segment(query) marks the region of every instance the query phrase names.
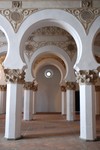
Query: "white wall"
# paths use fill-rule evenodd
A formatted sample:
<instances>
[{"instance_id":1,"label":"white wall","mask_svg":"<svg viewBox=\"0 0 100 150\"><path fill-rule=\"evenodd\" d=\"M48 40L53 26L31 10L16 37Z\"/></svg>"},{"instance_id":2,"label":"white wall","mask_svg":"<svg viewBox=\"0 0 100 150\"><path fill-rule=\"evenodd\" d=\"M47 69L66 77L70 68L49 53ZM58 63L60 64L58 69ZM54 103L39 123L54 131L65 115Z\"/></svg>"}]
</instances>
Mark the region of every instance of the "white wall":
<instances>
[{"instance_id":1,"label":"white wall","mask_svg":"<svg viewBox=\"0 0 100 150\"><path fill-rule=\"evenodd\" d=\"M36 112L61 112L61 92L59 84L61 78L59 70L55 67L51 65L47 65L49 66L45 66L40 69L37 74L36 79L38 82L38 89L36 97ZM53 73L53 77L49 79L44 76L44 73L46 69L52 69Z\"/></svg>"}]
</instances>

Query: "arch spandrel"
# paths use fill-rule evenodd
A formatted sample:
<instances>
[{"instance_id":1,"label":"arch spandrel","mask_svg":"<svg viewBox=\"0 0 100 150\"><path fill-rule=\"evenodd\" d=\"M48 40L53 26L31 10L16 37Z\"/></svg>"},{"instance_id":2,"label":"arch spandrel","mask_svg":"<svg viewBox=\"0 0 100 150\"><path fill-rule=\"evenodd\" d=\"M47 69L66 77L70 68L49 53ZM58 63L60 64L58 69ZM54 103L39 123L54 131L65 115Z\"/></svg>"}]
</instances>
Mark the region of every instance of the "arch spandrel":
<instances>
[{"instance_id":1,"label":"arch spandrel","mask_svg":"<svg viewBox=\"0 0 100 150\"><path fill-rule=\"evenodd\" d=\"M74 68L77 68L76 70L83 70L81 69L86 70L93 70L98 68L99 67L99 63L96 62L93 52L93 48L94 40L96 36L100 30L100 17L98 17L94 22L90 28L88 35L86 35L85 39L82 40L83 49L82 51L81 58L78 62L78 63L74 65ZM78 68L77 67L78 65Z\"/></svg>"}]
</instances>

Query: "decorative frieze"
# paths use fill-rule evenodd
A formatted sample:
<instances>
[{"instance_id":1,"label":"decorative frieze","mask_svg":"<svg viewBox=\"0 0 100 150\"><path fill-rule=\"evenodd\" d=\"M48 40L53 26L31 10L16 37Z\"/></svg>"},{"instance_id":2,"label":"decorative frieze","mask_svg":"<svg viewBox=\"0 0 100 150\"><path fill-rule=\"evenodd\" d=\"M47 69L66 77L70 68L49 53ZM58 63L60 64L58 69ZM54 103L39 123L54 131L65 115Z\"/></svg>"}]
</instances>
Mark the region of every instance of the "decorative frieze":
<instances>
[{"instance_id":1,"label":"decorative frieze","mask_svg":"<svg viewBox=\"0 0 100 150\"><path fill-rule=\"evenodd\" d=\"M61 91L64 92L66 92L66 86L61 85L63 86L61 86Z\"/></svg>"},{"instance_id":2,"label":"decorative frieze","mask_svg":"<svg viewBox=\"0 0 100 150\"><path fill-rule=\"evenodd\" d=\"M24 70L14 69L4 69L6 80L8 82L17 83L21 84L24 83L24 78L25 74Z\"/></svg>"},{"instance_id":3,"label":"decorative frieze","mask_svg":"<svg viewBox=\"0 0 100 150\"><path fill-rule=\"evenodd\" d=\"M66 82L66 89L71 90L75 90L76 88L76 83L74 82Z\"/></svg>"},{"instance_id":4,"label":"decorative frieze","mask_svg":"<svg viewBox=\"0 0 100 150\"><path fill-rule=\"evenodd\" d=\"M7 87L7 85L0 85L0 91L6 91Z\"/></svg>"},{"instance_id":5,"label":"decorative frieze","mask_svg":"<svg viewBox=\"0 0 100 150\"><path fill-rule=\"evenodd\" d=\"M95 84L96 80L97 82L98 76L98 70L80 70L78 73L76 70L75 75L76 73L76 79L77 83L82 84Z\"/></svg>"},{"instance_id":6,"label":"decorative frieze","mask_svg":"<svg viewBox=\"0 0 100 150\"><path fill-rule=\"evenodd\" d=\"M75 54L77 48L76 47L75 41L74 40L72 36L67 32L65 30L58 27L53 26L51 27L43 27L39 29L38 29L31 34L28 39L26 43L24 44L26 45L25 48L25 53L29 59L30 59L32 55L34 52L35 51L40 48L45 46L52 45L57 45L55 46L59 47L65 51L70 56L71 60ZM44 38L39 38L42 37ZM48 39L49 36L49 41Z\"/></svg>"},{"instance_id":7,"label":"decorative frieze","mask_svg":"<svg viewBox=\"0 0 100 150\"><path fill-rule=\"evenodd\" d=\"M1 14L7 18L11 24L15 32L17 32L20 26L27 17L34 13L38 11L43 10L43 9L38 8L30 9L32 8L28 9L27 8L25 9L21 8L22 6L21 7L21 2L19 1L14 1L12 4L12 9L2 9L0 10L0 14ZM75 8L61 9L68 12L75 16L80 21L84 27L87 33L88 33L90 27L94 21L99 15L100 17L100 8L94 8L90 6L92 6L92 2L90 0L86 1L82 1L82 8L77 8L73 9Z\"/></svg>"}]
</instances>

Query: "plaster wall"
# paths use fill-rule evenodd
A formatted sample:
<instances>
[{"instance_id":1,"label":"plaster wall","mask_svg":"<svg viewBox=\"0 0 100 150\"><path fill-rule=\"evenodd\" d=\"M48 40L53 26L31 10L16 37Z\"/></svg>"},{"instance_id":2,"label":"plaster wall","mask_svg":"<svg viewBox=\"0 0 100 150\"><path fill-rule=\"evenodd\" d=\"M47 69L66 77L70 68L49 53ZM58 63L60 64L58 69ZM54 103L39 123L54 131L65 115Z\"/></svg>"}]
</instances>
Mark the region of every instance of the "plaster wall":
<instances>
[{"instance_id":1,"label":"plaster wall","mask_svg":"<svg viewBox=\"0 0 100 150\"><path fill-rule=\"evenodd\" d=\"M59 70L55 67L51 65L47 65L49 66L45 66L41 68L37 74L37 78L36 79L38 83L38 89L36 97L36 112L61 112L61 92L59 84L61 76ZM52 78L46 78L44 75L44 73L46 69L52 69L53 73L53 74Z\"/></svg>"}]
</instances>

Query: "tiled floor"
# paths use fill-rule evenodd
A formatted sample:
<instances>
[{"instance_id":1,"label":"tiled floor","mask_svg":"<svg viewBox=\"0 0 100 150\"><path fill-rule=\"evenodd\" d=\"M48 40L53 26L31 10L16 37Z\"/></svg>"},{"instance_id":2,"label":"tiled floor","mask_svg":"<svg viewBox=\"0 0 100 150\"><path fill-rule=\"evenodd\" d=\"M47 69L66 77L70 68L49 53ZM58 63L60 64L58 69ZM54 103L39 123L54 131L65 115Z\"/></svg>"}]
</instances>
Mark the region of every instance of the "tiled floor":
<instances>
[{"instance_id":1,"label":"tiled floor","mask_svg":"<svg viewBox=\"0 0 100 150\"><path fill-rule=\"evenodd\" d=\"M75 122L68 122L65 120L65 116L61 116L60 114L38 114L33 116L33 120L31 121L22 121L22 139L18 140L6 140L4 137L4 116L2 115L0 115L0 150L100 150L100 138L99 140L100 134L100 116L98 117L97 118L97 134L98 138L97 141L93 142L87 142L79 138L79 121L78 116Z\"/></svg>"}]
</instances>

